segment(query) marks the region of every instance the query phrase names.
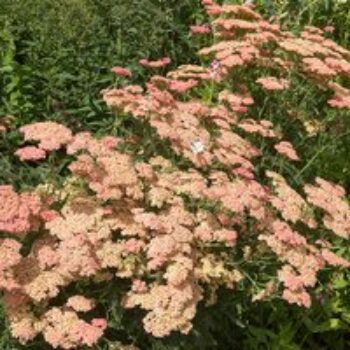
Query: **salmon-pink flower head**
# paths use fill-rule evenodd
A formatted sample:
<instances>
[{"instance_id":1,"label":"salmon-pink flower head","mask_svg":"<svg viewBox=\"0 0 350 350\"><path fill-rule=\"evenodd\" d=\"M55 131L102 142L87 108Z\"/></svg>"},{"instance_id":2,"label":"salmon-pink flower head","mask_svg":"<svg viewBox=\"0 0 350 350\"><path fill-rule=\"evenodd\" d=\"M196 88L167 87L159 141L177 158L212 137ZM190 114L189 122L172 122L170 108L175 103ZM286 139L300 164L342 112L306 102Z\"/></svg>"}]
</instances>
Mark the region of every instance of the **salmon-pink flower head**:
<instances>
[{"instance_id":1,"label":"salmon-pink flower head","mask_svg":"<svg viewBox=\"0 0 350 350\"><path fill-rule=\"evenodd\" d=\"M296 161L300 160L300 159L291 143L286 141L282 141L274 146L274 147L278 153L285 156L290 159Z\"/></svg>"},{"instance_id":2,"label":"salmon-pink flower head","mask_svg":"<svg viewBox=\"0 0 350 350\"><path fill-rule=\"evenodd\" d=\"M190 79L186 81L174 80L172 80L169 84L169 89L174 92L179 93L184 93L190 90L194 87L198 85L198 81L193 79Z\"/></svg>"},{"instance_id":3,"label":"salmon-pink flower head","mask_svg":"<svg viewBox=\"0 0 350 350\"><path fill-rule=\"evenodd\" d=\"M275 194L271 196L270 201L273 206L279 211L284 219L295 223L299 220L303 222L311 228L316 228L318 223L314 220L312 208L310 206L301 195L297 193L294 189L290 187L284 178L280 175L274 172L270 171L266 171L267 177L271 178L273 185Z\"/></svg>"},{"instance_id":4,"label":"salmon-pink flower head","mask_svg":"<svg viewBox=\"0 0 350 350\"><path fill-rule=\"evenodd\" d=\"M247 106L253 105L254 103L254 99L250 96L246 97L242 97L242 103Z\"/></svg>"},{"instance_id":5,"label":"salmon-pink flower head","mask_svg":"<svg viewBox=\"0 0 350 350\"><path fill-rule=\"evenodd\" d=\"M118 137L110 136L105 136L100 140L103 146L104 146L108 149L112 150L113 149L120 143L120 139L116 138Z\"/></svg>"},{"instance_id":6,"label":"salmon-pink flower head","mask_svg":"<svg viewBox=\"0 0 350 350\"><path fill-rule=\"evenodd\" d=\"M285 79L278 79L275 77L269 76L271 77L263 77L256 80L257 83L261 84L263 88L270 91L279 90L284 90L288 88L289 86L289 81Z\"/></svg>"},{"instance_id":7,"label":"salmon-pink flower head","mask_svg":"<svg viewBox=\"0 0 350 350\"><path fill-rule=\"evenodd\" d=\"M327 101L327 102L331 107L336 108L340 108L338 109L345 108L350 108L350 95L348 96L336 96L333 98Z\"/></svg>"},{"instance_id":8,"label":"salmon-pink flower head","mask_svg":"<svg viewBox=\"0 0 350 350\"><path fill-rule=\"evenodd\" d=\"M111 206L107 206L103 208L103 215L107 216L112 215L114 211L113 212L113 207Z\"/></svg>"},{"instance_id":9,"label":"salmon-pink flower head","mask_svg":"<svg viewBox=\"0 0 350 350\"><path fill-rule=\"evenodd\" d=\"M346 76L350 76L350 64L347 60L329 57L326 57L324 62L332 69L334 69L338 74L342 74ZM340 86L337 83L331 82L327 85L334 90L337 95L341 95L348 96L350 95L350 90L347 89Z\"/></svg>"},{"instance_id":10,"label":"salmon-pink flower head","mask_svg":"<svg viewBox=\"0 0 350 350\"><path fill-rule=\"evenodd\" d=\"M329 181L327 181L317 176L315 180L317 185L323 190L327 192L327 196L330 195L336 197L344 197L346 196L346 192L344 188L344 187L341 186L336 184Z\"/></svg>"},{"instance_id":11,"label":"salmon-pink flower head","mask_svg":"<svg viewBox=\"0 0 350 350\"><path fill-rule=\"evenodd\" d=\"M285 289L283 293L282 298L291 304L296 304L300 306L305 306L303 307L310 308L311 306L311 298L304 288L301 288L301 289L297 291L293 291L289 289Z\"/></svg>"},{"instance_id":12,"label":"salmon-pink flower head","mask_svg":"<svg viewBox=\"0 0 350 350\"><path fill-rule=\"evenodd\" d=\"M132 283L132 291L136 293L143 293L147 291L146 283L143 281L139 279L134 279Z\"/></svg>"},{"instance_id":13,"label":"salmon-pink flower head","mask_svg":"<svg viewBox=\"0 0 350 350\"><path fill-rule=\"evenodd\" d=\"M329 25L323 28L323 30L324 32L329 33L333 33L335 31L335 27L330 25Z\"/></svg>"},{"instance_id":14,"label":"salmon-pink flower head","mask_svg":"<svg viewBox=\"0 0 350 350\"><path fill-rule=\"evenodd\" d=\"M167 260L163 257L157 256L159 257L155 257L150 260L149 261L147 264L147 268L150 270L156 270L163 265L166 261Z\"/></svg>"},{"instance_id":15,"label":"salmon-pink flower head","mask_svg":"<svg viewBox=\"0 0 350 350\"><path fill-rule=\"evenodd\" d=\"M130 70L126 68L118 66L114 67L110 70L118 76L123 77L130 77L132 75Z\"/></svg>"},{"instance_id":16,"label":"salmon-pink flower head","mask_svg":"<svg viewBox=\"0 0 350 350\"><path fill-rule=\"evenodd\" d=\"M144 66L148 66L149 62L147 59L140 59L139 62L140 65Z\"/></svg>"},{"instance_id":17,"label":"salmon-pink flower head","mask_svg":"<svg viewBox=\"0 0 350 350\"><path fill-rule=\"evenodd\" d=\"M168 57L164 57L160 59L160 63L161 62L163 66L167 65L171 63L171 59Z\"/></svg>"},{"instance_id":18,"label":"salmon-pink flower head","mask_svg":"<svg viewBox=\"0 0 350 350\"><path fill-rule=\"evenodd\" d=\"M141 178L144 178L150 180L154 178L155 176L152 166L144 162L140 162L135 164L135 168L138 174Z\"/></svg>"},{"instance_id":19,"label":"salmon-pink flower head","mask_svg":"<svg viewBox=\"0 0 350 350\"><path fill-rule=\"evenodd\" d=\"M80 132L74 135L74 136L66 148L67 154L71 155L74 154L83 149L87 149L93 138L90 132Z\"/></svg>"},{"instance_id":20,"label":"salmon-pink flower head","mask_svg":"<svg viewBox=\"0 0 350 350\"><path fill-rule=\"evenodd\" d=\"M42 160L46 158L46 151L35 146L26 146L19 149L15 152L15 155L22 161L33 161Z\"/></svg>"},{"instance_id":21,"label":"salmon-pink flower head","mask_svg":"<svg viewBox=\"0 0 350 350\"><path fill-rule=\"evenodd\" d=\"M154 61L150 61L146 59L142 59L139 61L140 65L141 65L148 68L161 68L166 66L170 64L171 63L171 59L168 57L164 57Z\"/></svg>"},{"instance_id":22,"label":"salmon-pink flower head","mask_svg":"<svg viewBox=\"0 0 350 350\"><path fill-rule=\"evenodd\" d=\"M338 266L346 268L350 268L350 261L338 256L334 253L327 249L322 249L321 253L322 257L329 265L334 266Z\"/></svg>"},{"instance_id":23,"label":"salmon-pink flower head","mask_svg":"<svg viewBox=\"0 0 350 350\"><path fill-rule=\"evenodd\" d=\"M215 237L220 241L222 241L226 243L226 245L231 247L235 246L237 239L237 232L233 230L229 230L223 229L215 232Z\"/></svg>"},{"instance_id":24,"label":"salmon-pink flower head","mask_svg":"<svg viewBox=\"0 0 350 350\"><path fill-rule=\"evenodd\" d=\"M191 33L194 34L201 35L210 33L211 31L210 27L207 25L195 25L190 27Z\"/></svg>"},{"instance_id":25,"label":"salmon-pink flower head","mask_svg":"<svg viewBox=\"0 0 350 350\"><path fill-rule=\"evenodd\" d=\"M308 31L305 31L301 32L301 38L309 40L311 42L322 43L324 40L323 34L315 34Z\"/></svg>"},{"instance_id":26,"label":"salmon-pink flower head","mask_svg":"<svg viewBox=\"0 0 350 350\"><path fill-rule=\"evenodd\" d=\"M344 188L340 186L324 180L320 178L316 178L317 186L307 185L303 188L307 195L308 202L324 210L326 214L323 219L323 222L325 226L339 236L345 238L350 238L350 207L346 200Z\"/></svg>"},{"instance_id":27,"label":"salmon-pink flower head","mask_svg":"<svg viewBox=\"0 0 350 350\"><path fill-rule=\"evenodd\" d=\"M37 195L29 193L17 194L11 186L4 186L0 186L0 231L2 231L22 235L26 234L31 228L36 221L40 211L41 207L40 199Z\"/></svg>"},{"instance_id":28,"label":"salmon-pink flower head","mask_svg":"<svg viewBox=\"0 0 350 350\"><path fill-rule=\"evenodd\" d=\"M314 26L309 25L305 25L307 26L304 26L304 30L313 34L315 34L322 35L323 33L322 29L319 28Z\"/></svg>"},{"instance_id":29,"label":"salmon-pink flower head","mask_svg":"<svg viewBox=\"0 0 350 350\"><path fill-rule=\"evenodd\" d=\"M337 71L336 70L331 68L320 59L315 57L306 57L308 58L303 58L302 63L303 61L305 71L307 72L314 73L323 77L332 77L337 75Z\"/></svg>"},{"instance_id":30,"label":"salmon-pink flower head","mask_svg":"<svg viewBox=\"0 0 350 350\"><path fill-rule=\"evenodd\" d=\"M97 343L99 339L103 336L103 331L106 327L106 322L92 320L90 324L79 318L75 311L53 307L44 315L43 324L43 334L45 339L53 348L72 349L77 349L83 345L92 346Z\"/></svg>"},{"instance_id":31,"label":"salmon-pink flower head","mask_svg":"<svg viewBox=\"0 0 350 350\"><path fill-rule=\"evenodd\" d=\"M4 270L8 267L14 266L15 265L19 263L22 257L20 254L20 250L22 246L20 243L13 239L5 238L7 239L0 239L0 274L2 274ZM3 281L0 281L0 285L1 283ZM0 279L2 279L1 275Z\"/></svg>"},{"instance_id":32,"label":"salmon-pink flower head","mask_svg":"<svg viewBox=\"0 0 350 350\"><path fill-rule=\"evenodd\" d=\"M39 263L40 268L45 269L45 268L49 268L55 266L59 261L59 257L57 251L54 250L54 248L48 245L44 245L38 249L36 256Z\"/></svg>"},{"instance_id":33,"label":"salmon-pink flower head","mask_svg":"<svg viewBox=\"0 0 350 350\"><path fill-rule=\"evenodd\" d=\"M142 249L144 245L145 244L141 241L134 238L130 238L132 239L127 240L124 245L126 250L131 253L139 253Z\"/></svg>"},{"instance_id":34,"label":"salmon-pink flower head","mask_svg":"<svg viewBox=\"0 0 350 350\"><path fill-rule=\"evenodd\" d=\"M232 171L232 173L239 177L244 178L250 180L254 179L255 177L255 176L251 169L241 166L237 168L234 168Z\"/></svg>"},{"instance_id":35,"label":"salmon-pink flower head","mask_svg":"<svg viewBox=\"0 0 350 350\"><path fill-rule=\"evenodd\" d=\"M244 65L244 61L240 55L238 55L232 54L220 60L221 65L227 68L231 68L235 67L242 66Z\"/></svg>"},{"instance_id":36,"label":"salmon-pink flower head","mask_svg":"<svg viewBox=\"0 0 350 350\"><path fill-rule=\"evenodd\" d=\"M74 310L78 312L87 312L92 310L95 306L95 305L94 301L83 296L79 295L75 295L75 296L70 297L67 301L66 305Z\"/></svg>"},{"instance_id":37,"label":"salmon-pink flower head","mask_svg":"<svg viewBox=\"0 0 350 350\"><path fill-rule=\"evenodd\" d=\"M277 136L273 129L270 128L274 127L272 123L266 120L262 120L258 122L253 119L249 118L244 120L240 124L239 122L238 127L244 130L249 133L255 133L259 134L264 137L273 138Z\"/></svg>"},{"instance_id":38,"label":"salmon-pink flower head","mask_svg":"<svg viewBox=\"0 0 350 350\"><path fill-rule=\"evenodd\" d=\"M10 324L11 334L18 339L21 344L23 345L34 339L39 332L39 330L35 329L36 322L37 320L35 316L31 313L22 311L21 317L16 317ZM19 309L22 310L24 309Z\"/></svg>"},{"instance_id":39,"label":"salmon-pink flower head","mask_svg":"<svg viewBox=\"0 0 350 350\"><path fill-rule=\"evenodd\" d=\"M281 270L278 271L278 276L279 280L283 282L285 287L291 290L292 291L297 291L304 287L302 276L298 276L296 272L294 270L292 266L288 265L284 265Z\"/></svg>"},{"instance_id":40,"label":"salmon-pink flower head","mask_svg":"<svg viewBox=\"0 0 350 350\"><path fill-rule=\"evenodd\" d=\"M91 325L98 328L103 329L103 330L107 328L107 323L106 319L102 318L95 318L91 320Z\"/></svg>"},{"instance_id":41,"label":"salmon-pink flower head","mask_svg":"<svg viewBox=\"0 0 350 350\"><path fill-rule=\"evenodd\" d=\"M25 141L39 141L39 148L44 150L49 151L57 150L71 141L72 137L72 132L68 128L63 125L59 124L55 122L37 122L39 123L28 124L20 128L20 130L24 135Z\"/></svg>"},{"instance_id":42,"label":"salmon-pink flower head","mask_svg":"<svg viewBox=\"0 0 350 350\"><path fill-rule=\"evenodd\" d=\"M179 286L168 284L164 285L154 284L149 292L140 294L136 293L129 293L124 300L123 306L127 308L132 308L138 305L149 311L143 321L145 330L149 333L156 337L163 337L169 335L172 330L177 330L187 335L192 327L191 322L196 312L196 306L203 296L199 287L190 277Z\"/></svg>"},{"instance_id":43,"label":"salmon-pink flower head","mask_svg":"<svg viewBox=\"0 0 350 350\"><path fill-rule=\"evenodd\" d=\"M218 216L218 219L221 224L226 226L227 225L233 224L232 223L232 219L228 216L223 213L220 213L216 216Z\"/></svg>"},{"instance_id":44,"label":"salmon-pink flower head","mask_svg":"<svg viewBox=\"0 0 350 350\"><path fill-rule=\"evenodd\" d=\"M59 217L61 215L55 210L45 210L40 213L40 217L46 222L52 221L53 220Z\"/></svg>"},{"instance_id":45,"label":"salmon-pink flower head","mask_svg":"<svg viewBox=\"0 0 350 350\"><path fill-rule=\"evenodd\" d=\"M274 232L274 233L279 240L291 246L297 246L304 245L304 247L307 243L305 238L296 232L291 229L288 224L279 220L277 220L272 224L272 228Z\"/></svg>"},{"instance_id":46,"label":"salmon-pink flower head","mask_svg":"<svg viewBox=\"0 0 350 350\"><path fill-rule=\"evenodd\" d=\"M210 5L206 7L206 12L207 10L208 15L214 16L219 15L223 12L221 6L218 6L214 4L215 5L210 6Z\"/></svg>"}]
</instances>

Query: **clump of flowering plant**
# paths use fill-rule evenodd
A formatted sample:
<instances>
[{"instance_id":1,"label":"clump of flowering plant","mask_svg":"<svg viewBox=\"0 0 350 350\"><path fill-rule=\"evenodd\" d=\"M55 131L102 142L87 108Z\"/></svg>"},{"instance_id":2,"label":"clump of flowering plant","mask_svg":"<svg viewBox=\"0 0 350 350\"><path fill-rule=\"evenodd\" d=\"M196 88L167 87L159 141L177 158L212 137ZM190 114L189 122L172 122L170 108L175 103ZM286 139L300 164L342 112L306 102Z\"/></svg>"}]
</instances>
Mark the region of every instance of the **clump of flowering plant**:
<instances>
[{"instance_id":1,"label":"clump of flowering plant","mask_svg":"<svg viewBox=\"0 0 350 350\"><path fill-rule=\"evenodd\" d=\"M39 142L37 149L47 153L65 150L68 156L70 176L62 187L40 186L31 193L17 193L8 185L0 189L1 231L6 234L0 245L0 286L4 294L3 299L12 334L24 345L40 335L55 348L74 349L82 345L94 346L108 327L108 319L98 301L90 298L88 290L72 293L72 286L89 282L92 289L102 282L124 281L127 286L120 303L124 309L144 309L143 324L145 331L156 337L165 337L176 331L186 334L190 333L199 303L210 303L208 294L214 295L221 287L233 292L249 280L247 270L258 267L253 262L267 256L274 261L274 268L264 281L259 281L260 288L248 288L246 295L253 300L281 298L288 303L310 308L315 300L313 293L319 282L318 277L321 270L350 268L350 261L335 252L332 243L335 239L345 245L350 236L350 206L343 187L319 177L302 188L294 188L279 166L263 162L271 154L280 162L301 163L302 154L293 147L293 139L284 135L278 120L270 121L251 114L259 110L257 93L275 94L292 89L291 71L305 76L320 89L335 94L328 102L331 107L348 108L349 90L340 84L349 74L350 52L325 38L322 30L308 26L299 38L266 21L248 6L219 5L207 0L203 4L211 17L215 44L200 50L200 55L209 61L202 66L186 65L168 73L166 77L153 76L144 87L132 85L103 91L103 97L108 106L141 125L149 146L140 144L139 152L132 152L130 140L111 136L98 139L86 132L74 133L62 125L46 122L23 126L21 130L26 140ZM140 64L152 68L164 67L171 62L164 58L157 61L144 61ZM129 72L117 67L116 74L129 77ZM168 153L154 147L152 143L168 149ZM24 160L34 159L23 156L23 150L16 153ZM29 246L26 238L34 235L35 239ZM210 89L209 98L203 98L205 89ZM251 72L261 72L261 77L255 77Z\"/></svg>"}]
</instances>

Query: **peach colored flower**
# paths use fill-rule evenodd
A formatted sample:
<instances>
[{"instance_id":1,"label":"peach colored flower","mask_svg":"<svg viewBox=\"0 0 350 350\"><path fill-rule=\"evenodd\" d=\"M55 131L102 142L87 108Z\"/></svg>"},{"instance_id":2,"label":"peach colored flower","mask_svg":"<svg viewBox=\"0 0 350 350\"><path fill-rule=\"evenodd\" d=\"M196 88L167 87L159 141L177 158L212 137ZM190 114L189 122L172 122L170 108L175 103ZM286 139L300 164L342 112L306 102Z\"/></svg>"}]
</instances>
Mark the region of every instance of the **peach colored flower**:
<instances>
[{"instance_id":1,"label":"peach colored flower","mask_svg":"<svg viewBox=\"0 0 350 350\"><path fill-rule=\"evenodd\" d=\"M323 28L323 30L324 32L329 33L333 33L335 31L335 27L330 25L329 25Z\"/></svg>"},{"instance_id":2,"label":"peach colored flower","mask_svg":"<svg viewBox=\"0 0 350 350\"><path fill-rule=\"evenodd\" d=\"M44 220L42 221L48 222L53 220L60 216L60 215L57 211L53 210L45 210L40 213L40 217Z\"/></svg>"},{"instance_id":3,"label":"peach colored flower","mask_svg":"<svg viewBox=\"0 0 350 350\"><path fill-rule=\"evenodd\" d=\"M118 76L123 77L130 77L132 75L129 69L123 67L117 66L114 67L110 70Z\"/></svg>"},{"instance_id":4,"label":"peach colored flower","mask_svg":"<svg viewBox=\"0 0 350 350\"><path fill-rule=\"evenodd\" d=\"M287 88L289 87L289 81L285 79L278 79L275 77L264 77L256 80L257 83L261 84L264 89L271 91L278 90L276 91L288 89Z\"/></svg>"},{"instance_id":5,"label":"peach colored flower","mask_svg":"<svg viewBox=\"0 0 350 350\"><path fill-rule=\"evenodd\" d=\"M132 286L132 291L136 293L143 293L147 291L146 283L144 281L137 279L133 281Z\"/></svg>"},{"instance_id":6,"label":"peach colored flower","mask_svg":"<svg viewBox=\"0 0 350 350\"><path fill-rule=\"evenodd\" d=\"M95 305L94 301L83 296L79 295L75 295L75 296L70 297L67 301L66 305L74 310L78 312L87 312L92 310L95 306Z\"/></svg>"},{"instance_id":7,"label":"peach colored flower","mask_svg":"<svg viewBox=\"0 0 350 350\"><path fill-rule=\"evenodd\" d=\"M141 65L148 68L161 68L166 66L170 64L171 63L171 59L168 57L164 57L157 60L151 61L150 61L146 59L142 59L139 61L140 65Z\"/></svg>"},{"instance_id":8,"label":"peach colored flower","mask_svg":"<svg viewBox=\"0 0 350 350\"><path fill-rule=\"evenodd\" d=\"M69 129L62 125L54 122L37 122L39 123L29 124L24 126L19 129L24 135L25 141L39 141L39 148L46 151L51 151L56 150L67 144L71 141L72 137L72 133Z\"/></svg>"},{"instance_id":9,"label":"peach colored flower","mask_svg":"<svg viewBox=\"0 0 350 350\"><path fill-rule=\"evenodd\" d=\"M321 254L322 256L329 265L334 266L338 266L346 268L350 268L350 261L347 260L339 256L332 252L328 249L325 248L321 250Z\"/></svg>"},{"instance_id":10,"label":"peach colored flower","mask_svg":"<svg viewBox=\"0 0 350 350\"><path fill-rule=\"evenodd\" d=\"M335 96L334 98L330 99L327 101L330 106L336 108L350 108L350 95L348 96Z\"/></svg>"},{"instance_id":11,"label":"peach colored flower","mask_svg":"<svg viewBox=\"0 0 350 350\"><path fill-rule=\"evenodd\" d=\"M41 208L40 198L37 195L29 193L17 194L11 186L0 186L0 230L22 236L26 234L37 222Z\"/></svg>"},{"instance_id":12,"label":"peach colored flower","mask_svg":"<svg viewBox=\"0 0 350 350\"><path fill-rule=\"evenodd\" d=\"M303 307L310 308L311 306L311 298L309 294L303 289L296 291L292 291L289 289L285 289L282 296L285 300L292 304L294 303L300 306L305 306Z\"/></svg>"},{"instance_id":13,"label":"peach colored flower","mask_svg":"<svg viewBox=\"0 0 350 350\"><path fill-rule=\"evenodd\" d=\"M191 26L190 29L193 34L198 34L202 35L203 34L207 34L211 32L211 30L209 26L207 25L200 25L196 26Z\"/></svg>"},{"instance_id":14,"label":"peach colored flower","mask_svg":"<svg viewBox=\"0 0 350 350\"><path fill-rule=\"evenodd\" d=\"M283 141L273 146L277 152L283 155L292 160L296 161L300 160L300 159L297 154L291 143L286 141Z\"/></svg>"},{"instance_id":15,"label":"peach colored flower","mask_svg":"<svg viewBox=\"0 0 350 350\"><path fill-rule=\"evenodd\" d=\"M27 146L17 150L15 153L16 157L17 155L21 161L34 161L41 160L46 158L46 154L45 150L39 148L34 146Z\"/></svg>"}]
</instances>

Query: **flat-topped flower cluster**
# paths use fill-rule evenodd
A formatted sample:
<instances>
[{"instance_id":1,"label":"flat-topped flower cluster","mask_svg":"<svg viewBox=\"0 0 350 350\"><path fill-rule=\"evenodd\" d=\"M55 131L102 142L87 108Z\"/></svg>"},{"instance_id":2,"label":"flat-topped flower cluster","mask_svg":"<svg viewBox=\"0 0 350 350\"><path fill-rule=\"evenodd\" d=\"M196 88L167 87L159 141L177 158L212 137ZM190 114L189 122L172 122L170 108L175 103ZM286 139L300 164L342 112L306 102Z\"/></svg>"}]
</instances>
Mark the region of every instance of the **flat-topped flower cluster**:
<instances>
[{"instance_id":1,"label":"flat-topped flower cluster","mask_svg":"<svg viewBox=\"0 0 350 350\"><path fill-rule=\"evenodd\" d=\"M71 294L69 286L88 281L91 285L122 280L129 281L129 290L123 295L123 308L140 308L146 311L143 323L145 331L156 337L164 337L175 331L189 333L199 302L208 302L206 290L214 292L219 288L233 289L246 280L245 265L237 261L243 259L251 261L267 254L275 260L275 271L264 289L246 292L254 300L280 296L289 303L311 308L313 297L312 290L318 285L318 272L326 268L350 268L350 262L335 253L332 244L333 238L345 243L350 237L350 207L344 188L319 177L299 190L293 189L288 180L274 169L267 169L261 177L256 170L267 151L287 161L298 162L303 158L293 147L293 140L286 140L278 127L271 121L248 116L255 101L242 71L257 68L274 70L278 76L265 75L249 83L271 92L294 88L288 73L292 68L306 76L319 87L333 91L334 95L328 102L331 107L350 108L350 90L338 84L342 76L350 77L350 52L325 38L322 30L309 26L297 37L266 21L249 7L233 5L220 6L209 0L202 1L213 21L211 25L191 27L193 34L205 35L213 31L216 42L210 47L199 50L202 57L211 57L209 66L183 65L164 76L154 75L144 87L132 85L103 91L104 101L120 115L138 119L147 128L153 129L158 139L164 140L177 156L187 160L184 166L157 154L142 160L124 147L128 140L111 136L96 138L88 132L74 133L66 127L53 122L34 123L20 128L26 142L37 142L15 152L22 161L35 161L46 158L52 152L65 152L70 162L68 167L71 174L61 188L46 183L29 192L18 193L10 186L0 186L0 229L5 235L0 240L0 287L12 335L25 345L41 334L54 348L75 349L82 345L92 346L98 342L108 325L108 320L99 307L99 301L88 297L89 293ZM161 68L170 63L166 57L156 61L142 60L141 65L153 69ZM250 135L271 142L271 149L263 150L254 144ZM114 73L128 79L132 73L124 67L115 67ZM201 98L201 91L209 86L213 94L209 101ZM29 244L27 239L34 236L35 240Z\"/></svg>"}]
</instances>

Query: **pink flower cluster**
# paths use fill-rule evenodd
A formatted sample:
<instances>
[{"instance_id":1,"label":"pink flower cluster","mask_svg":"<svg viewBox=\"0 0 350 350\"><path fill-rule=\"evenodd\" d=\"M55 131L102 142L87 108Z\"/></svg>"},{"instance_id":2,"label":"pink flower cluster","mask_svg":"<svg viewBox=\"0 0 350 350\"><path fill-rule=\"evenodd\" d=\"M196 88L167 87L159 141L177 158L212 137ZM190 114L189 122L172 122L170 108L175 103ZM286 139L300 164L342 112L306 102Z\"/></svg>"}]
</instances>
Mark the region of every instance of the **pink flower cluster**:
<instances>
[{"instance_id":1,"label":"pink flower cluster","mask_svg":"<svg viewBox=\"0 0 350 350\"><path fill-rule=\"evenodd\" d=\"M126 68L118 66L116 66L114 67L110 70L118 76L123 77L130 77L132 75L130 70Z\"/></svg>"},{"instance_id":2,"label":"pink flower cluster","mask_svg":"<svg viewBox=\"0 0 350 350\"><path fill-rule=\"evenodd\" d=\"M171 63L171 59L168 57L164 57L157 60L151 61L146 59L142 59L139 61L140 65L141 65L147 68L161 68L166 66L170 64Z\"/></svg>"},{"instance_id":3,"label":"pink flower cluster","mask_svg":"<svg viewBox=\"0 0 350 350\"><path fill-rule=\"evenodd\" d=\"M52 122L39 122L32 124L26 125L20 128L21 133L23 133L25 141L39 141L39 148L45 151L51 151L60 149L63 146L70 142L72 135L71 131L63 125Z\"/></svg>"},{"instance_id":4,"label":"pink flower cluster","mask_svg":"<svg viewBox=\"0 0 350 350\"><path fill-rule=\"evenodd\" d=\"M199 25L197 26L191 26L190 29L193 34L201 35L206 34L212 33L211 32L211 30L209 26L207 25Z\"/></svg>"},{"instance_id":5,"label":"pink flower cluster","mask_svg":"<svg viewBox=\"0 0 350 350\"><path fill-rule=\"evenodd\" d=\"M291 160L297 161L300 160L300 159L291 143L286 141L282 141L274 146L274 147L278 153L285 156Z\"/></svg>"},{"instance_id":6,"label":"pink flower cluster","mask_svg":"<svg viewBox=\"0 0 350 350\"><path fill-rule=\"evenodd\" d=\"M27 146L17 150L15 153L16 157L17 155L21 161L28 161L32 160L33 161L42 160L46 158L46 153L44 150L34 146Z\"/></svg>"},{"instance_id":7,"label":"pink flower cluster","mask_svg":"<svg viewBox=\"0 0 350 350\"><path fill-rule=\"evenodd\" d=\"M293 223L300 221L302 222L311 228L316 228L317 224L314 218L314 213L311 207L301 195L297 193L294 189L289 186L287 182L282 176L277 173L271 171L267 171L266 176L271 179L274 189L274 193L270 198L270 203L278 210L279 210L284 220L289 221Z\"/></svg>"},{"instance_id":8,"label":"pink flower cluster","mask_svg":"<svg viewBox=\"0 0 350 350\"><path fill-rule=\"evenodd\" d=\"M33 193L27 193L17 194L11 186L4 185L0 187L0 231L3 231L21 236L26 235L31 230L36 228L38 224L41 210L43 209L41 201L39 196Z\"/></svg>"},{"instance_id":9,"label":"pink flower cluster","mask_svg":"<svg viewBox=\"0 0 350 350\"><path fill-rule=\"evenodd\" d=\"M325 226L339 236L345 238L350 238L350 206L345 196L345 190L340 186L329 182L320 178L316 178L316 185L306 185L304 189L307 195L308 202L322 209L326 214L323 220Z\"/></svg>"},{"instance_id":10,"label":"pink flower cluster","mask_svg":"<svg viewBox=\"0 0 350 350\"><path fill-rule=\"evenodd\" d=\"M274 77L264 77L262 78L258 78L256 82L260 84L261 84L264 89L272 91L275 90L275 91L288 89L289 85L289 81L285 79L280 79L280 80Z\"/></svg>"}]
</instances>

